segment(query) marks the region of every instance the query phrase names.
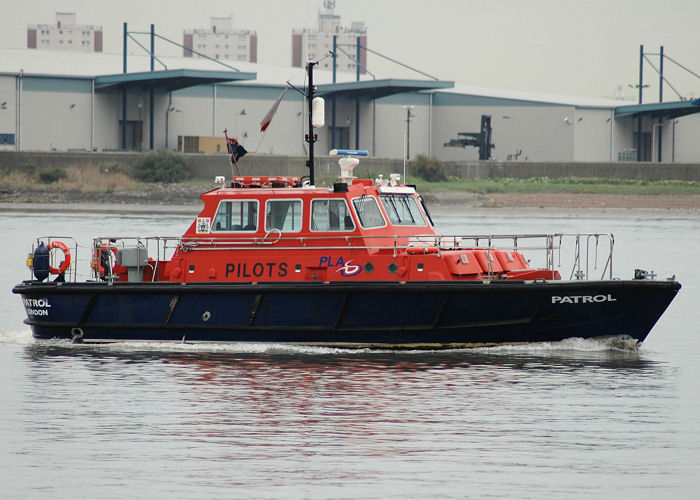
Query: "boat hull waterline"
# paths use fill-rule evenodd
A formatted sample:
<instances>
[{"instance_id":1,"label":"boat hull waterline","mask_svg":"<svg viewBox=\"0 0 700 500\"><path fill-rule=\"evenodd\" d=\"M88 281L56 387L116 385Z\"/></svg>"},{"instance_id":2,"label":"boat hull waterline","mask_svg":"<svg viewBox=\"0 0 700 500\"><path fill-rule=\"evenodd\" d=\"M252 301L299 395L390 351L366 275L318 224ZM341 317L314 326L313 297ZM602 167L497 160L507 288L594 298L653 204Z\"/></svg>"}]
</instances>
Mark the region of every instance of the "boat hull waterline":
<instances>
[{"instance_id":1,"label":"boat hull waterline","mask_svg":"<svg viewBox=\"0 0 700 500\"><path fill-rule=\"evenodd\" d=\"M682 286L676 281L624 280L582 281L499 281L437 282L269 283L105 283L101 282L63 283L28 281L14 287L13 292L21 295L34 337L40 339L66 338L77 341L134 340L206 342L269 342L346 347L431 348L560 341L569 338L621 337L642 343Z\"/></svg>"}]
</instances>

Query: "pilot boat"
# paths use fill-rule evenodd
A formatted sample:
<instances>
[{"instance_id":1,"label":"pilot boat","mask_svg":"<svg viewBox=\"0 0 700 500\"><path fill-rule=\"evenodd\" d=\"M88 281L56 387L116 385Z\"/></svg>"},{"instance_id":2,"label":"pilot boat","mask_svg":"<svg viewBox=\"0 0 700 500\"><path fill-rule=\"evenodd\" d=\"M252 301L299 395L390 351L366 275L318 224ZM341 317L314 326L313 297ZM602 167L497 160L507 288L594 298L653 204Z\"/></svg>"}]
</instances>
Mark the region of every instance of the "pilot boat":
<instances>
[{"instance_id":1,"label":"pilot boat","mask_svg":"<svg viewBox=\"0 0 700 500\"><path fill-rule=\"evenodd\" d=\"M556 235L439 235L425 203L414 186L402 184L399 175L362 180L352 175L362 151L334 150L340 157L340 178L331 186L316 186L313 177L313 138L309 139L311 177L233 176L229 182L219 177L217 187L201 195L203 209L181 237L128 238L112 235L94 238L90 259L80 263L70 258L77 253L77 242L48 236L35 240L28 262L33 278L16 285L12 291L21 296L35 339L66 338L78 342L149 340L154 341L270 342L346 347L393 348L454 348L562 340L573 337L619 339L632 345L642 343L682 286L674 279L651 279L652 274L637 270L633 279L614 279L612 269L613 235L594 234ZM609 247L601 278L590 277L587 248ZM555 264L566 240L573 241L574 268L565 280ZM525 251L542 250L543 265L532 266ZM308 96L311 116L313 85L310 71ZM80 280L77 269L82 264L90 275Z\"/></svg>"}]
</instances>

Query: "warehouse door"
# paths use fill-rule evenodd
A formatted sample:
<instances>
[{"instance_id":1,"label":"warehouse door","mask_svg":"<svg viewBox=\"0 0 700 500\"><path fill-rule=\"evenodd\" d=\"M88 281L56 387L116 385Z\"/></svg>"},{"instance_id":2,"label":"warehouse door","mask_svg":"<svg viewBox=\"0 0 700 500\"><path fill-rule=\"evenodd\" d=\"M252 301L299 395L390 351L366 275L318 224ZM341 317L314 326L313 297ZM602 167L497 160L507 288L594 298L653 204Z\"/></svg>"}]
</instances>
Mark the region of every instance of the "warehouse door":
<instances>
[{"instance_id":1,"label":"warehouse door","mask_svg":"<svg viewBox=\"0 0 700 500\"><path fill-rule=\"evenodd\" d=\"M127 120L127 135L126 150L139 151L143 150L144 145L143 142L143 121ZM122 146L122 127L123 121L119 119L119 140L118 144Z\"/></svg>"}]
</instances>

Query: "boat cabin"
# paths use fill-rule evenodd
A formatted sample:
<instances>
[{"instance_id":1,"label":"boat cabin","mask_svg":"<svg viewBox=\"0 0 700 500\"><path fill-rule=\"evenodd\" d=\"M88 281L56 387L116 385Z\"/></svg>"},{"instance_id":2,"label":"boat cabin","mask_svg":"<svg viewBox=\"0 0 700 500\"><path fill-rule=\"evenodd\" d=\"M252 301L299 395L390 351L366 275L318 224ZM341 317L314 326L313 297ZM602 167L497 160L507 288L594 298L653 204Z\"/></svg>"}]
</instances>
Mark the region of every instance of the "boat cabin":
<instances>
[{"instance_id":1,"label":"boat cabin","mask_svg":"<svg viewBox=\"0 0 700 500\"><path fill-rule=\"evenodd\" d=\"M182 237L171 260L150 261L143 274L143 280L186 282L253 282L300 281L304 282L363 281L423 281L554 278L551 270L531 269L520 252L483 248L464 248L458 238L444 239L436 233L429 211L414 186L399 185L397 174L388 179L359 179L344 177L332 187L318 187L305 184L300 177L235 177L230 185L213 189L201 195L204 208ZM134 279L123 271L117 273L120 281Z\"/></svg>"}]
</instances>

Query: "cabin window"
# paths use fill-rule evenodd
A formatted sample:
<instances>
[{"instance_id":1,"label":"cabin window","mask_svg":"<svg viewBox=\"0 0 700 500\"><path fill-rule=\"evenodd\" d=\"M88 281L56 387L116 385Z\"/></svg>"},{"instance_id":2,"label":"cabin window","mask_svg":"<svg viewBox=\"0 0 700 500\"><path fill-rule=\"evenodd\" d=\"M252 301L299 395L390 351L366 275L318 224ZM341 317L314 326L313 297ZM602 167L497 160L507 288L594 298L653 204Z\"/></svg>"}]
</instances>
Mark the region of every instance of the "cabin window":
<instances>
[{"instance_id":1,"label":"cabin window","mask_svg":"<svg viewBox=\"0 0 700 500\"><path fill-rule=\"evenodd\" d=\"M362 228L371 228L384 226L386 224L375 198L370 196L363 196L353 200L353 204Z\"/></svg>"},{"instance_id":2,"label":"cabin window","mask_svg":"<svg viewBox=\"0 0 700 500\"><path fill-rule=\"evenodd\" d=\"M218 209L212 225L212 232L233 232L246 231L248 232L257 231L258 225L258 202L255 200L226 200L221 202Z\"/></svg>"},{"instance_id":3,"label":"cabin window","mask_svg":"<svg viewBox=\"0 0 700 500\"><path fill-rule=\"evenodd\" d=\"M265 227L266 231L276 229L282 232L298 232L301 230L302 216L302 204L301 200L268 200L266 204L266 219Z\"/></svg>"},{"instance_id":4,"label":"cabin window","mask_svg":"<svg viewBox=\"0 0 700 500\"><path fill-rule=\"evenodd\" d=\"M426 223L415 200L412 196L393 194L380 195L380 199L389 219L392 224L397 225L425 226Z\"/></svg>"},{"instance_id":5,"label":"cabin window","mask_svg":"<svg viewBox=\"0 0 700 500\"><path fill-rule=\"evenodd\" d=\"M350 211L345 199L318 199L312 201L312 210L311 229L314 231L353 231L355 227Z\"/></svg>"}]
</instances>

